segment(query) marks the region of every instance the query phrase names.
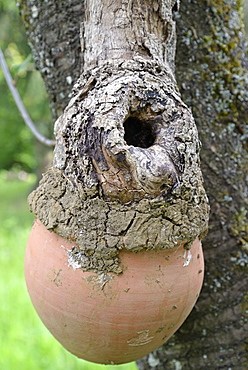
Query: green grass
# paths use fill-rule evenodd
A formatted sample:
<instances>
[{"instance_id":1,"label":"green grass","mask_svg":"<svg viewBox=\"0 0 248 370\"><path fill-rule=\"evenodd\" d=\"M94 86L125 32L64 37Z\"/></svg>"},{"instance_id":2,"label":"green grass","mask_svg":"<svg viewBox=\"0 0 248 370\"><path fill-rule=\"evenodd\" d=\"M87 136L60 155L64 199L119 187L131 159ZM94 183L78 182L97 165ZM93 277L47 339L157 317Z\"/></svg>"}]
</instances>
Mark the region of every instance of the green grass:
<instances>
[{"instance_id":1,"label":"green grass","mask_svg":"<svg viewBox=\"0 0 248 370\"><path fill-rule=\"evenodd\" d=\"M83 370L134 370L138 368L135 363L116 366L108 366L93 364L79 359L67 352L53 337L48 330L44 327L33 308L28 295L25 284L23 270L23 263L26 244L33 220L33 216L29 213L26 201L27 196L34 186L35 180L35 176L30 176L24 181L19 179L15 176L10 177L7 172L0 172L0 295L1 299L0 306L0 370L7 370Z\"/></svg>"}]
</instances>

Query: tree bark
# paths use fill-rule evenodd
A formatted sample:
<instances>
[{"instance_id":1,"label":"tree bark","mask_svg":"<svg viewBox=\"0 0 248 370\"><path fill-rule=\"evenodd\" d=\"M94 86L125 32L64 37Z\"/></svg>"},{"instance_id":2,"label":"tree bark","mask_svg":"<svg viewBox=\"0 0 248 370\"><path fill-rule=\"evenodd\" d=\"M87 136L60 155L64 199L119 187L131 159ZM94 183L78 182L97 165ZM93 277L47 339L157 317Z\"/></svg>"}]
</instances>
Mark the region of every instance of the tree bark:
<instances>
[{"instance_id":1,"label":"tree bark","mask_svg":"<svg viewBox=\"0 0 248 370\"><path fill-rule=\"evenodd\" d=\"M211 207L211 212L208 237L203 241L206 266L206 272L203 289L195 308L186 322L171 340L161 348L139 362L139 369L246 369L248 365L247 348L247 310L248 306L247 261L247 235L248 231L247 220L247 171L248 167L247 144L248 103L247 82L247 58L244 32L241 20L241 3L226 0L222 2L210 1L181 1L180 12L176 14L177 24L177 45L176 74L182 96L193 111L202 144L201 155L201 166Z\"/></svg>"},{"instance_id":2,"label":"tree bark","mask_svg":"<svg viewBox=\"0 0 248 370\"><path fill-rule=\"evenodd\" d=\"M245 141L247 137L247 57L245 53L243 31L240 19L241 5L239 1L225 0L221 2L211 0L193 1L182 1L180 11L175 13L178 26L177 34L178 38L177 49L176 72L181 94L186 102L193 110L202 143L201 158L205 184L211 205L210 232L204 241L205 257L207 269L203 291L193 312L174 338L162 347L138 362L139 369L244 369L248 366L246 337L247 327L247 175L247 147ZM63 73L66 65L63 61L63 55L56 53L56 72L54 65L50 65L50 73L40 67L45 80L55 111L60 113L66 102L71 87L64 83L64 76L72 76L72 84L79 75L82 69L87 70L92 65L99 69L106 58L120 58L124 60L138 56L146 60L151 60L155 46L156 54L163 64L166 59L165 52L160 44L167 40L167 64L173 72L173 37L168 39L173 30L154 17L154 13L145 11L149 8L148 2L142 12L138 1L136 8L129 15L135 25L133 33L129 31L126 17L117 16L128 7L121 8L118 1L110 6L117 8L114 31L108 29L108 20L103 21L107 27L106 33L95 35L90 34L88 17L91 13L91 9L76 0L65 9L62 4L58 14L66 21L62 30L60 22L52 24L57 39L49 36L48 27L51 11L49 5L54 6L54 17L59 6L59 1L36 2L38 16L32 18L31 14L36 14L33 1L22 1L22 13L28 27L28 31L39 63L45 60L41 53L51 53L51 41L64 40L64 45L70 45L70 39L75 40L74 52L78 52L73 73ZM150 24L157 23L155 43L141 38L144 30L143 11ZM80 16L85 9L86 20L81 30L84 34L84 63L82 67L79 49L79 30L82 19L72 16L75 9ZM118 34L118 43L122 44L121 52L115 44L116 38L107 37L108 48L102 49L101 44L107 35ZM77 29L72 38L69 31L72 26ZM59 103L57 98L63 92L64 97ZM154 9L160 6L159 2L153 2ZM88 80L88 86L91 90L93 80ZM45 42L36 42L38 35ZM135 37L134 49L129 50ZM174 3L174 11L179 6ZM97 10L103 9L98 5Z\"/></svg>"},{"instance_id":3,"label":"tree bark","mask_svg":"<svg viewBox=\"0 0 248 370\"><path fill-rule=\"evenodd\" d=\"M173 248L183 243L188 250L196 238L202 238L206 232L208 219L208 202L202 184L202 178L199 166L199 141L192 114L181 100L171 68L175 34L171 0L150 5L148 1L138 4L103 0L100 5L94 0L85 1L85 20L81 29L81 39L84 50L84 72L74 86L71 99L64 112L55 123L56 144L53 168L44 175L39 187L29 196L31 210L47 228L70 240L76 241L77 245L74 256L83 269L121 273L118 254L122 248L133 251Z\"/></svg>"},{"instance_id":4,"label":"tree bark","mask_svg":"<svg viewBox=\"0 0 248 370\"><path fill-rule=\"evenodd\" d=\"M45 83L46 88L50 104L52 116L55 120L63 111L69 100L72 87L74 83L82 71L82 56L80 44L80 25L84 17L84 2L77 0L65 0L57 1L49 0L45 1L29 0L21 0L16 2L20 9L21 16L24 23L37 68L40 72Z\"/></svg>"}]
</instances>

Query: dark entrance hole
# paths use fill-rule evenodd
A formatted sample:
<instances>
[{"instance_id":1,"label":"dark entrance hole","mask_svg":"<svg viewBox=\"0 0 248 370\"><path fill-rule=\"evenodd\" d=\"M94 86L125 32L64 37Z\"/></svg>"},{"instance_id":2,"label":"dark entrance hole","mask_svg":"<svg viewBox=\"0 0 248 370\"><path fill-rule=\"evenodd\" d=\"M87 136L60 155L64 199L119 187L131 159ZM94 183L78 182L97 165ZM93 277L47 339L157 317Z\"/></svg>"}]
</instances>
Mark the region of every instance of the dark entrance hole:
<instances>
[{"instance_id":1,"label":"dark entrance hole","mask_svg":"<svg viewBox=\"0 0 248 370\"><path fill-rule=\"evenodd\" d=\"M136 147L147 148L151 146L154 143L155 139L152 129L151 125L149 123L145 122L142 121L135 117L129 117L124 123L124 132L125 130L124 138L126 142L128 145L132 145Z\"/></svg>"}]
</instances>

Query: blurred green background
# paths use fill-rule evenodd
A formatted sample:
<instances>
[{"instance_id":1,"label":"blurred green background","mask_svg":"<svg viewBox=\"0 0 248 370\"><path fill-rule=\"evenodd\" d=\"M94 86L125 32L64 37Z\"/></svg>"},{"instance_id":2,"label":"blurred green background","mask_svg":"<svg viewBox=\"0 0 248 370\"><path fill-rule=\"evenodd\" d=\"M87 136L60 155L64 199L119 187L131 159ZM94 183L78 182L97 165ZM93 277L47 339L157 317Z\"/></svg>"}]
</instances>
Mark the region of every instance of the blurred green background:
<instances>
[{"instance_id":1,"label":"blurred green background","mask_svg":"<svg viewBox=\"0 0 248 370\"><path fill-rule=\"evenodd\" d=\"M30 50L20 16L14 0L0 0L0 45L16 85L21 96L24 104L37 127L44 135L51 137L53 131L47 98L43 82L38 71L36 71ZM34 172L37 168L40 158L38 158L41 145L39 145L23 121L21 116L16 107L12 96L5 82L2 71L0 70L0 138L1 142L0 161L0 169L19 171Z\"/></svg>"},{"instance_id":2,"label":"blurred green background","mask_svg":"<svg viewBox=\"0 0 248 370\"><path fill-rule=\"evenodd\" d=\"M27 196L36 185L42 171L46 170L50 163L52 150L37 142L33 135L25 125L8 88L1 69L0 71L0 232L0 370L7 370L90 370L110 369L129 370L137 369L135 362L127 365L111 366L97 365L79 359L69 353L57 342L43 325L32 307L25 285L23 270L24 253L26 244L33 220L33 215L29 213L26 200ZM38 71L36 71L21 19L14 0L0 0L0 46L24 104L40 132L46 136L52 138L53 127L46 94L43 82Z\"/></svg>"},{"instance_id":3,"label":"blurred green background","mask_svg":"<svg viewBox=\"0 0 248 370\"><path fill-rule=\"evenodd\" d=\"M63 349L42 324L32 306L26 290L23 273L23 263L26 243L33 220L33 216L29 213L26 201L28 193L34 188L41 173L49 166L52 150L45 147L36 140L24 123L5 82L3 74L0 68L0 212L0 294L1 298L0 309L0 370L39 370L43 369L48 370L107 369L133 370L137 369L135 363L117 366L103 366L89 363L78 359ZM36 71L23 26L14 0L0 0L0 45L3 51L14 81L29 113L38 128L43 135L52 138L53 126L43 82L38 71ZM248 0L244 0L245 4L245 11L246 31L248 27Z\"/></svg>"},{"instance_id":4,"label":"blurred green background","mask_svg":"<svg viewBox=\"0 0 248 370\"><path fill-rule=\"evenodd\" d=\"M36 179L36 175L32 174L18 176L18 172L1 170L0 175L0 292L1 297L0 304L0 370L7 370L99 370L103 369L110 370L135 370L137 368L135 363L117 366L106 366L93 364L76 358L68 352L57 342L43 325L34 310L30 301L25 284L23 270L23 264L25 247L33 220L33 216L28 212L26 198L31 188L35 185Z\"/></svg>"}]
</instances>

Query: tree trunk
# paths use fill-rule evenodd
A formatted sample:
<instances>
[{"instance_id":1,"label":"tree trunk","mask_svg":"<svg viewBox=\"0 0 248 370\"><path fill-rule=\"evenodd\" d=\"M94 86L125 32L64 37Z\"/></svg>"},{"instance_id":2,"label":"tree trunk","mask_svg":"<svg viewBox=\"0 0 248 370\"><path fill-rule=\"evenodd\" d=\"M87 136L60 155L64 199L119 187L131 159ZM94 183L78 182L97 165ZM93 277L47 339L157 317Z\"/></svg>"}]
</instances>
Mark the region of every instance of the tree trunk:
<instances>
[{"instance_id":1,"label":"tree trunk","mask_svg":"<svg viewBox=\"0 0 248 370\"><path fill-rule=\"evenodd\" d=\"M80 252L82 268L120 273L118 253L123 248L134 251L171 248L183 242L188 249L196 238L202 238L206 232L208 217L208 203L202 184L202 178L199 166L199 140L192 115L180 98L172 69L175 34L171 2L162 1L151 6L148 2L124 4L107 0L101 2L90 0L85 2L85 19L81 28L81 43L84 50L84 72L74 86L71 99L64 112L55 123L56 144L53 168L44 175L39 187L29 196L31 210L48 229L76 242ZM92 222L92 212L99 216ZM78 259L78 249L74 257Z\"/></svg>"},{"instance_id":2,"label":"tree trunk","mask_svg":"<svg viewBox=\"0 0 248 370\"><path fill-rule=\"evenodd\" d=\"M44 81L49 98L52 116L55 119L62 113L69 100L71 90L74 83L79 76L82 70L82 56L80 44L80 25L84 16L84 2L77 0L67 0L55 1L51 0L43 1L20 0L16 2L20 8L21 14L26 30L37 68L40 72Z\"/></svg>"},{"instance_id":3,"label":"tree trunk","mask_svg":"<svg viewBox=\"0 0 248 370\"><path fill-rule=\"evenodd\" d=\"M170 342L139 362L139 369L244 369L248 368L247 345L247 312L248 304L247 263L248 233L247 218L247 170L248 166L247 145L248 102L247 79L247 60L243 27L240 19L241 13L240 1L234 2L226 0L221 2L211 1L181 1L180 11L177 15L177 45L176 74L182 96L193 111L202 144L201 155L201 166L211 207L211 213L208 236L203 242L206 267L204 286L195 308L188 319Z\"/></svg>"},{"instance_id":4,"label":"tree trunk","mask_svg":"<svg viewBox=\"0 0 248 370\"><path fill-rule=\"evenodd\" d=\"M228 0L220 2L212 0L192 1L182 1L180 11L175 13L178 41L177 46L176 74L181 93L185 101L193 110L202 143L201 157L205 184L211 205L210 232L204 242L206 269L205 284L198 303L189 318L170 342L138 362L140 369L244 369L248 366L246 337L247 325L247 150L245 142L247 138L247 64L240 20L240 2ZM174 93L170 103L181 107L181 112L188 113L178 95L173 76L174 34L170 11L166 1L142 2L120 1L109 4L109 14L105 8L109 2L83 2L76 0L66 3L58 1L36 2L26 0L21 2L21 9L38 63L50 96L55 117L67 103L71 87L83 68L85 73L74 89L75 104L98 86L103 76L110 75L110 68L117 78L128 75L129 84L143 69L150 78L143 81L135 91L139 96L132 100L132 107L115 89L109 107L104 108L112 110L124 102L124 109L118 113L120 126L128 119L137 119L138 101L151 107L154 102L138 92L144 90L144 82L157 92L156 100L163 101L159 85L169 94ZM95 144L90 154L83 152L84 164L90 170L86 173L75 173L75 163L65 160L66 155L63 151L66 130L57 152L57 168L63 170L71 181L87 183L86 197L96 194L99 181L105 197L113 199L113 194L124 203L131 200L139 202L145 193L156 197L160 195L161 185L169 195L184 170L181 166L186 164L175 154L176 136L182 123L176 123L173 138L151 119L151 110L146 111L142 107L141 122L149 121L149 125L140 125L144 134L135 141L136 152L128 163L127 153L117 140L116 150L112 151L113 138L109 139L110 146L106 145L99 152ZM150 171L144 173L151 181L148 190L139 176L129 182L131 165L139 166L142 151L139 146L149 147L153 135L146 129L150 126L160 128L164 159L168 156L174 160L163 160L166 175L161 183L151 180ZM122 177L111 183L111 174L116 171L122 161ZM79 28L82 34L83 64L79 49ZM78 137L74 132L74 141L67 141L67 149L73 148ZM72 119L74 113L69 107L63 119ZM127 141L133 139L134 133L125 133ZM157 104L156 116L165 111ZM60 119L57 124L57 135L61 136ZM113 60L109 68L105 62L106 58ZM82 142L88 145L93 136L92 131L88 140ZM87 70L95 67L94 74L87 74ZM192 130L191 118L187 117L188 126ZM58 39L63 49L59 54ZM198 226L198 233L204 229L203 225ZM92 101L84 99L90 108ZM184 157L190 158L189 153L183 152ZM126 183L132 184L126 192ZM113 96L117 96L117 103L113 101ZM194 143L198 141L193 133ZM177 10L178 2L172 9ZM97 142L103 143L101 136ZM109 29L110 21L114 28ZM104 145L109 140L105 137ZM123 89L122 96L127 92ZM91 109L96 111L94 104Z\"/></svg>"}]
</instances>

